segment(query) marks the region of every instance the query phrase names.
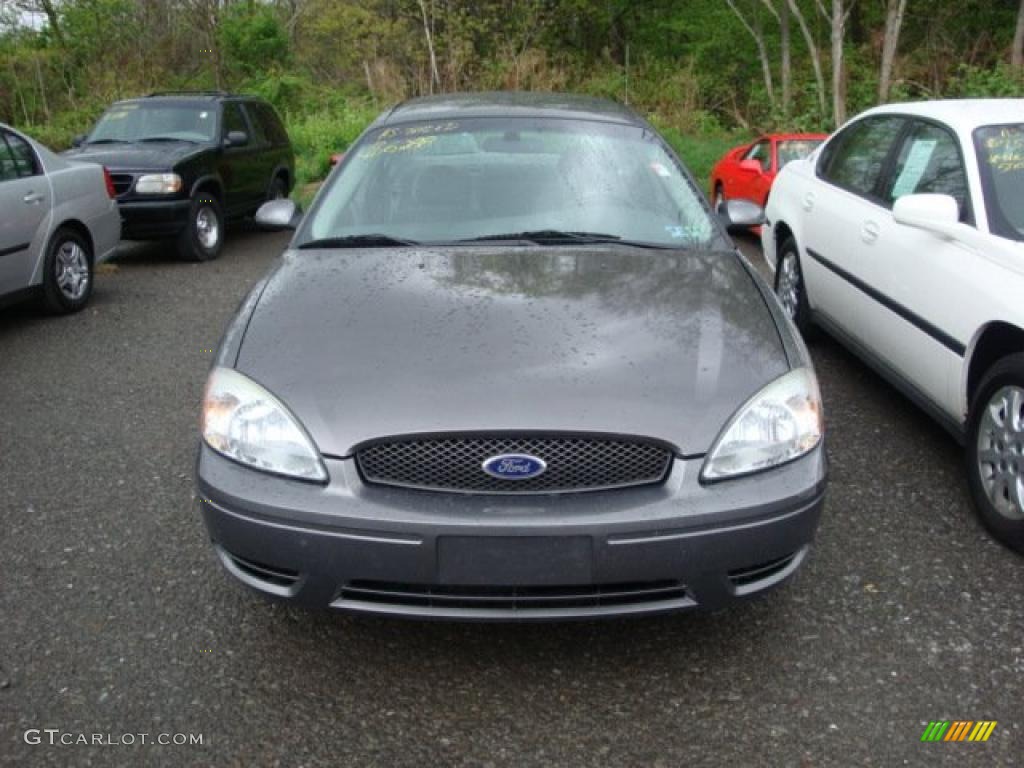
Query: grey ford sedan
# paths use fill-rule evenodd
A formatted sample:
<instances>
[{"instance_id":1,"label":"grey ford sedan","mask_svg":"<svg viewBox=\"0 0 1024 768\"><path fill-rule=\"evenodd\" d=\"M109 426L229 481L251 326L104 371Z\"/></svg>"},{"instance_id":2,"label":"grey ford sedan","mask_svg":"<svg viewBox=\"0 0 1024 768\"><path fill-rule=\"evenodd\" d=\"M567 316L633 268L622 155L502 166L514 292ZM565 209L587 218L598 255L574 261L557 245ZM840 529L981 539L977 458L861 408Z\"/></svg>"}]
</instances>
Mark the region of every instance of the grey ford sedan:
<instances>
[{"instance_id":1,"label":"grey ford sedan","mask_svg":"<svg viewBox=\"0 0 1024 768\"><path fill-rule=\"evenodd\" d=\"M681 163L648 123L612 102L560 95L476 94L411 100L383 114L343 158L303 218L289 200L264 204L259 222L298 229L277 266L253 289L226 331L205 391L198 475L202 514L221 564L240 581L266 594L306 604L367 613L463 619L558 619L648 613L727 604L783 584L803 563L819 520L826 480L821 401L808 353L767 287L725 232L758 223L759 209L735 200L714 216Z\"/></svg>"}]
</instances>

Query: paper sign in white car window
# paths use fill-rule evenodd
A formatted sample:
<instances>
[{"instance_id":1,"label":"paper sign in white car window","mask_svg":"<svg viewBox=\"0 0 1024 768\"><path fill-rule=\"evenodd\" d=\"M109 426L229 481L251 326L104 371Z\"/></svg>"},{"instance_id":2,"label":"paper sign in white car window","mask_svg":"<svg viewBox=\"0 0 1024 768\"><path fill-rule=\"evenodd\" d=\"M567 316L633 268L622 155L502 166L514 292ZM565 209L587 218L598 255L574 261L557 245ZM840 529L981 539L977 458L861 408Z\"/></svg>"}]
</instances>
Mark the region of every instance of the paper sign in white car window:
<instances>
[{"instance_id":1,"label":"paper sign in white car window","mask_svg":"<svg viewBox=\"0 0 1024 768\"><path fill-rule=\"evenodd\" d=\"M900 175L892 188L892 197L895 199L914 192L926 170L937 143L937 140L915 140L909 152Z\"/></svg>"}]
</instances>

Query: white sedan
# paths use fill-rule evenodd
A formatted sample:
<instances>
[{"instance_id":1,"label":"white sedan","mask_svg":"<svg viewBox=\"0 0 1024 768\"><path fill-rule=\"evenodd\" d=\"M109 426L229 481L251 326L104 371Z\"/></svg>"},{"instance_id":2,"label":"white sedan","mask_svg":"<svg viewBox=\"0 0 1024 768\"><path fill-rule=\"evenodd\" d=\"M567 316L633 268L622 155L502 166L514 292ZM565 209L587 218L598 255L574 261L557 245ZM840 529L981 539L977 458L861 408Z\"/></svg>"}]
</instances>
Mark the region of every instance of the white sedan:
<instances>
[{"instance_id":1,"label":"white sedan","mask_svg":"<svg viewBox=\"0 0 1024 768\"><path fill-rule=\"evenodd\" d=\"M781 303L802 332L818 325L837 338L939 421L966 446L970 487L979 515L994 535L1016 551L1024 553L1024 300L1024 101L1003 99L892 104L867 111L846 124L809 158L788 164L776 181L768 203L762 238L766 258L775 271L775 289Z\"/></svg>"},{"instance_id":2,"label":"white sedan","mask_svg":"<svg viewBox=\"0 0 1024 768\"><path fill-rule=\"evenodd\" d=\"M57 313L75 312L85 306L92 292L94 268L113 254L120 239L121 223L110 177L102 166L65 160L23 134L0 123L0 306L26 297L41 297L46 308Z\"/></svg>"}]
</instances>

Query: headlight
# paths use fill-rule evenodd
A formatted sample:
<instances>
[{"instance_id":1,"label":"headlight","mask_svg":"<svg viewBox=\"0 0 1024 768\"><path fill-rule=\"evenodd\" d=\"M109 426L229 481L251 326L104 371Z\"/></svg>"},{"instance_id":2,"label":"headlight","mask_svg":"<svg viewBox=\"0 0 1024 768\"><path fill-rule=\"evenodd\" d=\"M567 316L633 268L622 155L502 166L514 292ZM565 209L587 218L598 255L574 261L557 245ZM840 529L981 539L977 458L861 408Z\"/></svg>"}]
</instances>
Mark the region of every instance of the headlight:
<instances>
[{"instance_id":1,"label":"headlight","mask_svg":"<svg viewBox=\"0 0 1024 768\"><path fill-rule=\"evenodd\" d=\"M150 194L173 194L182 190L182 180L179 175L171 173L165 174L148 174L140 176L135 183L135 191L139 194L147 195Z\"/></svg>"},{"instance_id":2,"label":"headlight","mask_svg":"<svg viewBox=\"0 0 1024 768\"><path fill-rule=\"evenodd\" d=\"M824 428L821 401L816 378L812 371L805 367L790 371L765 387L738 410L717 439L705 462L700 478L705 481L714 481L759 471L791 461L811 451L821 440Z\"/></svg>"},{"instance_id":3,"label":"headlight","mask_svg":"<svg viewBox=\"0 0 1024 768\"><path fill-rule=\"evenodd\" d=\"M318 452L308 434L282 403L265 389L244 375L232 369L217 367L211 373L206 386L203 404L202 435L208 446L224 456L256 469L312 481L325 482L328 476Z\"/></svg>"}]
</instances>

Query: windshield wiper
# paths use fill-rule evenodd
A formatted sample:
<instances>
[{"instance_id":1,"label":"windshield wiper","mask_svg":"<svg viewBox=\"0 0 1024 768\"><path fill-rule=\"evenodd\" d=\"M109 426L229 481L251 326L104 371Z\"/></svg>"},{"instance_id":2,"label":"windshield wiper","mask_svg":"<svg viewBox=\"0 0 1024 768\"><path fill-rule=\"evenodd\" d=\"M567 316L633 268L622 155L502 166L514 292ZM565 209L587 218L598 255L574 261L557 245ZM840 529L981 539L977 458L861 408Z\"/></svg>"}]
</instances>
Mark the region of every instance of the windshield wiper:
<instances>
[{"instance_id":1,"label":"windshield wiper","mask_svg":"<svg viewBox=\"0 0 1024 768\"><path fill-rule=\"evenodd\" d=\"M120 143L130 143L124 140L111 138L100 138L102 139L91 140L87 140L85 143L89 145L103 144Z\"/></svg>"},{"instance_id":2,"label":"windshield wiper","mask_svg":"<svg viewBox=\"0 0 1024 768\"><path fill-rule=\"evenodd\" d=\"M184 138L165 136L150 136L152 137L147 137L137 140L140 142L176 142L199 143L194 140Z\"/></svg>"},{"instance_id":3,"label":"windshield wiper","mask_svg":"<svg viewBox=\"0 0 1024 768\"><path fill-rule=\"evenodd\" d=\"M547 244L560 242L587 243L618 242L621 238L612 234L546 229L501 234L487 235L459 240L456 242L478 242L516 240L528 241L540 244Z\"/></svg>"},{"instance_id":4,"label":"windshield wiper","mask_svg":"<svg viewBox=\"0 0 1024 768\"><path fill-rule=\"evenodd\" d=\"M413 246L420 245L417 241L399 238L384 234L374 233L370 234L364 234L316 239L305 242L296 247L300 249L333 248L351 248L405 246Z\"/></svg>"},{"instance_id":5,"label":"windshield wiper","mask_svg":"<svg viewBox=\"0 0 1024 768\"><path fill-rule=\"evenodd\" d=\"M541 245L566 244L619 244L643 248L666 249L672 249L679 246L667 244L626 239L613 234L577 231L568 231L549 229L483 236L458 240L454 242L463 243L498 241L512 241L519 240Z\"/></svg>"}]
</instances>

